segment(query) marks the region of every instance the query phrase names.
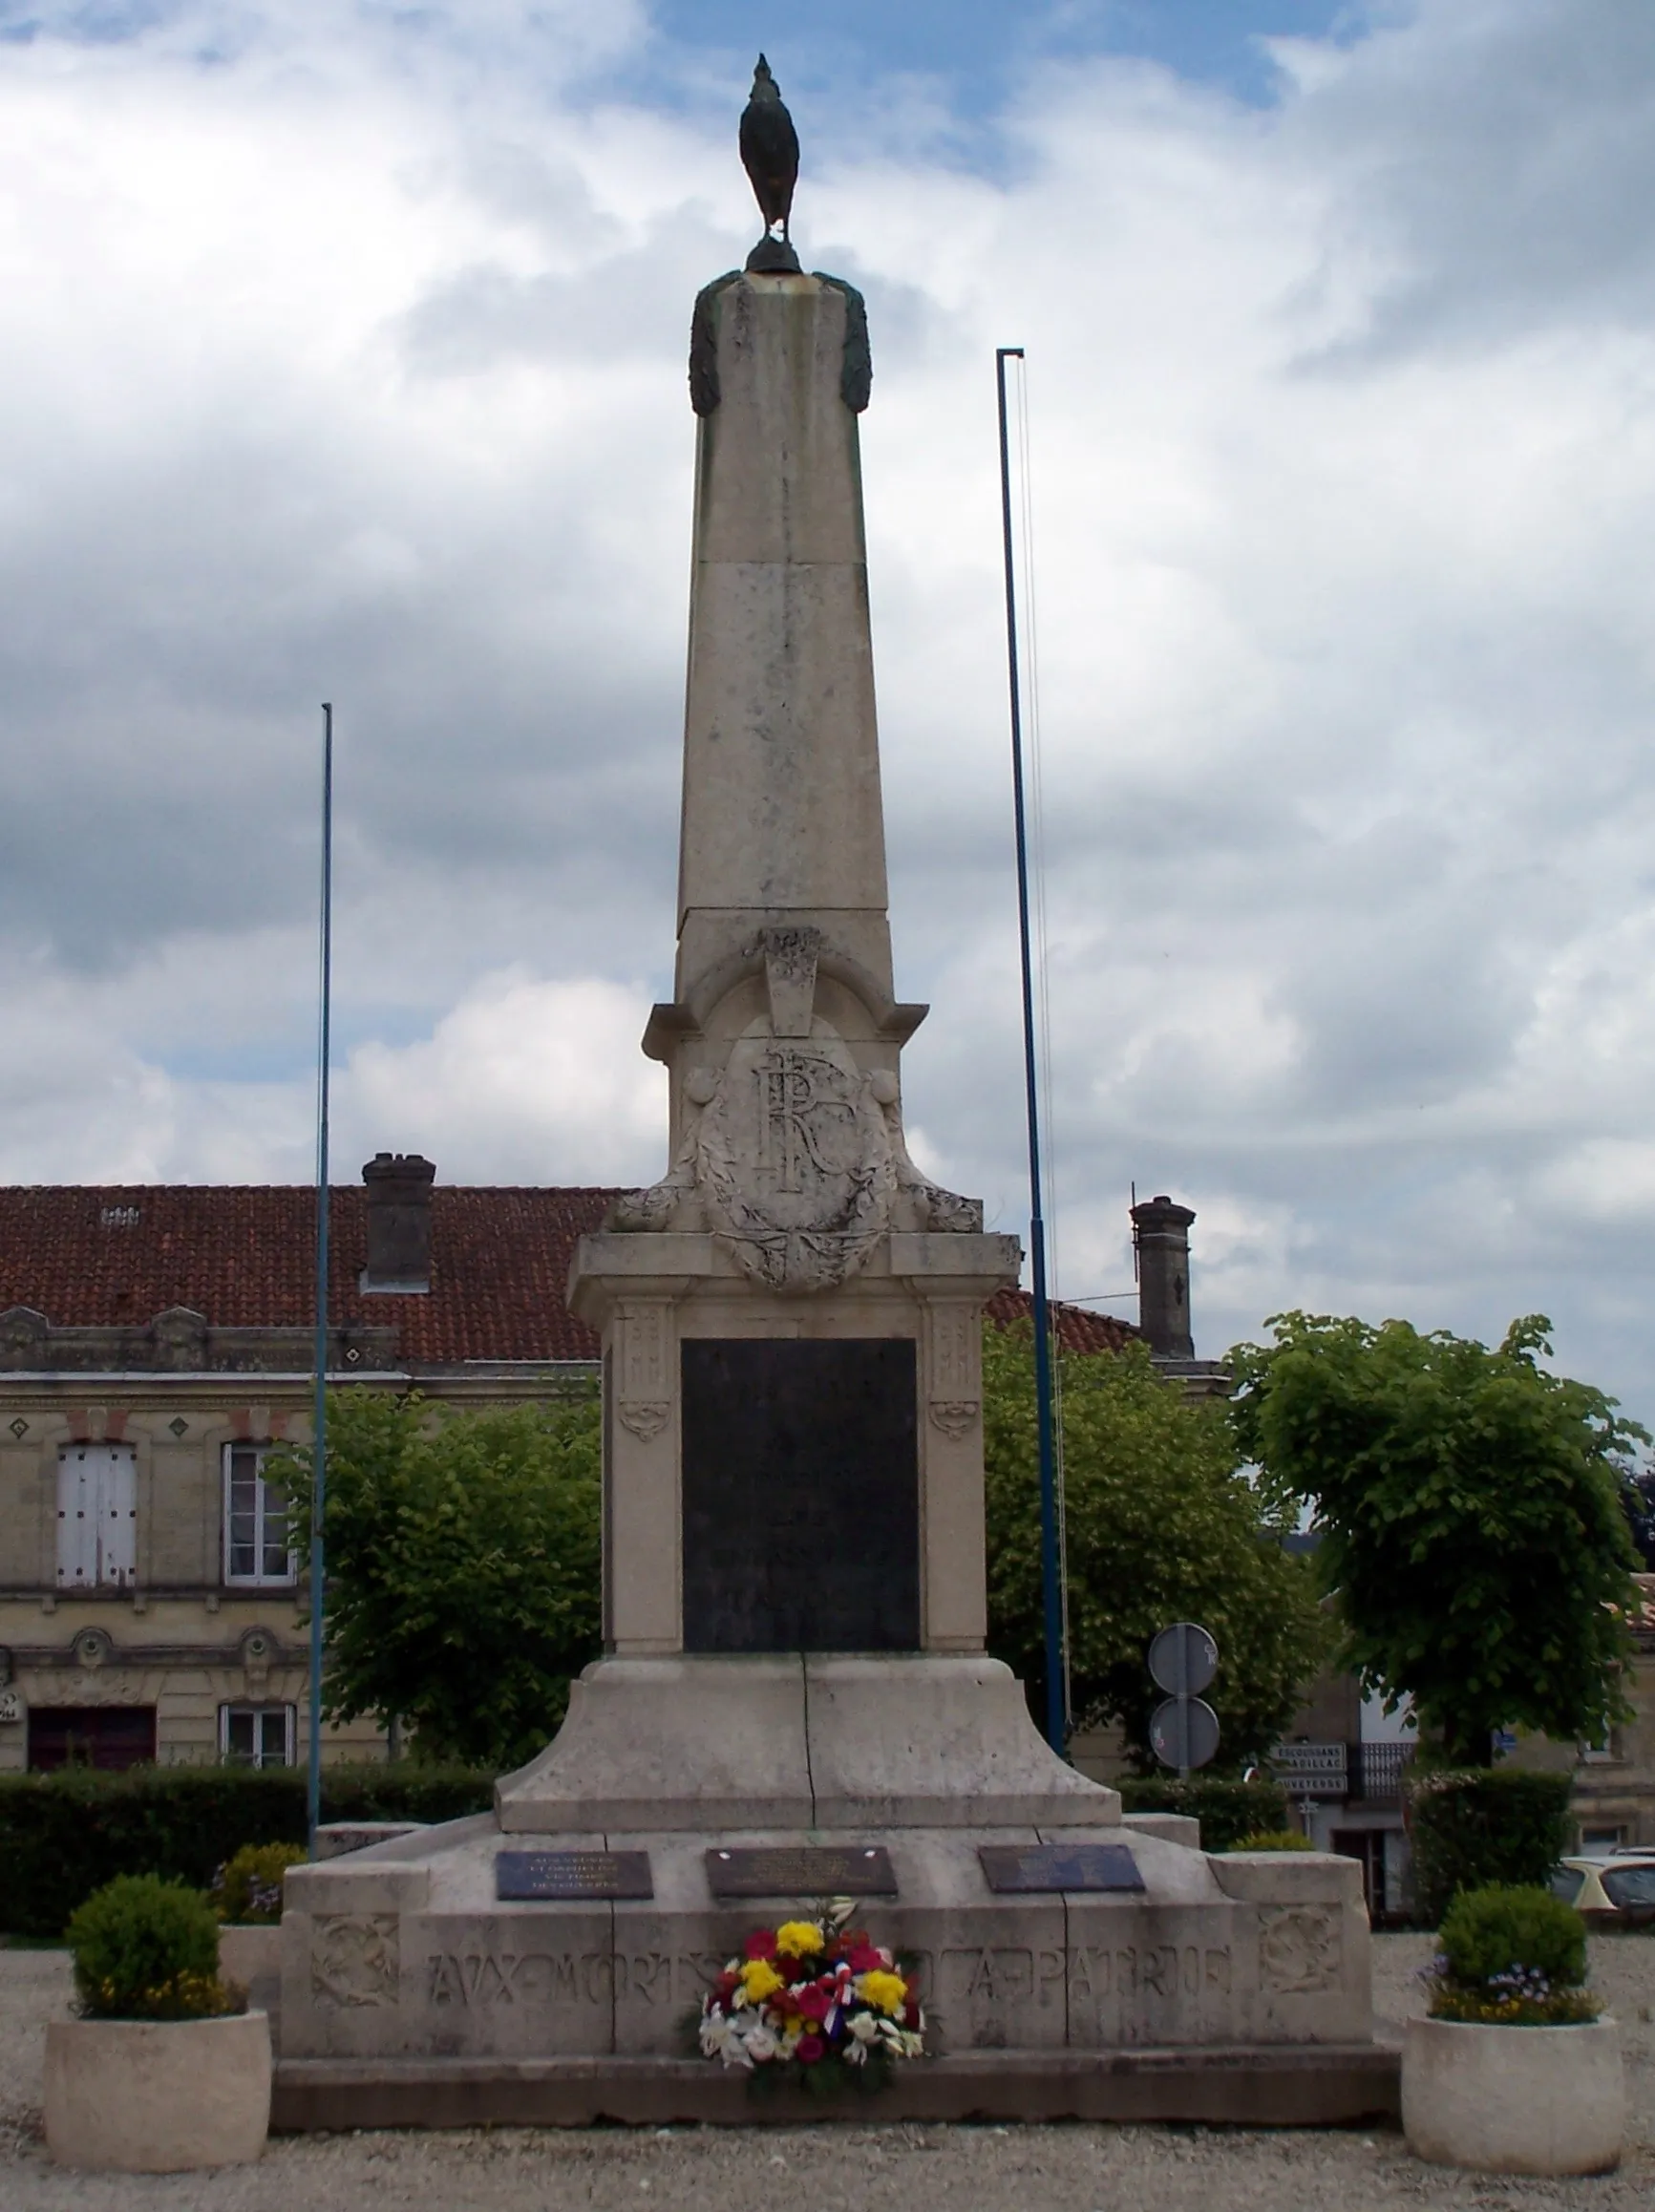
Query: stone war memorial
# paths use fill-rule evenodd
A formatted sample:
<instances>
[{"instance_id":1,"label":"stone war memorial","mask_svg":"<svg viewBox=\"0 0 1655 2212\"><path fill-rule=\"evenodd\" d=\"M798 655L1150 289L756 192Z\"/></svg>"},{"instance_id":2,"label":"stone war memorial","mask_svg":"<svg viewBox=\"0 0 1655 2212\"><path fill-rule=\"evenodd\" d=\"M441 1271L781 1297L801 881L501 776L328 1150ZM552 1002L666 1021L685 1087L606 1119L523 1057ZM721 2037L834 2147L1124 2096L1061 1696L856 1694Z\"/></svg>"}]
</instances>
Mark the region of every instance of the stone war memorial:
<instances>
[{"instance_id":1,"label":"stone war memorial","mask_svg":"<svg viewBox=\"0 0 1655 2212\"><path fill-rule=\"evenodd\" d=\"M689 372L697 440L674 999L652 1011L642 1048L668 1070L670 1132L662 1180L625 1198L576 1252L570 1303L603 1335L605 1653L575 1685L563 1728L531 1765L497 1782L495 1811L293 1871L286 1890L277 2126L798 2117L787 2095L753 2104L741 2074L692 2053L685 2022L749 1930L849 1896L874 1938L918 1963L928 2046L860 2116L1346 2120L1395 2108L1395 2058L1370 2042L1369 1932L1356 1863L1320 1855L1205 1856L1191 1819L1121 1817L1118 1794L1082 1777L1045 1745L1010 1670L987 1655L980 1330L985 1301L1019 1275L1018 1241L983 1231L981 1204L928 1181L904 1145L901 1054L927 1009L898 1000L893 978L859 444L871 364L863 300L840 278L802 272L785 230L792 179L757 184L767 229L745 268L708 285L694 304Z\"/></svg>"}]
</instances>

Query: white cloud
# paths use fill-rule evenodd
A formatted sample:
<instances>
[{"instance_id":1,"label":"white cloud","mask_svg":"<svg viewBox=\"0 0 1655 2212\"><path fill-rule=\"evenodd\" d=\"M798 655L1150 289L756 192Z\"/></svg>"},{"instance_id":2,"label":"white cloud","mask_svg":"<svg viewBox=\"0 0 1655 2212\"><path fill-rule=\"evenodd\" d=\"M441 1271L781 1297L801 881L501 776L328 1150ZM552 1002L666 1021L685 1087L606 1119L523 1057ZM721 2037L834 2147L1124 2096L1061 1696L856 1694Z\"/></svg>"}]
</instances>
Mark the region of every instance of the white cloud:
<instances>
[{"instance_id":1,"label":"white cloud","mask_svg":"<svg viewBox=\"0 0 1655 2212\"><path fill-rule=\"evenodd\" d=\"M435 1159L444 1180L568 1184L642 1183L665 1172L665 1072L637 1052L649 1003L644 995L603 981L544 983L519 969L484 977L426 1038L400 1048L367 1042L352 1054L339 1095L344 1151L384 1149L419 1150Z\"/></svg>"},{"instance_id":2,"label":"white cloud","mask_svg":"<svg viewBox=\"0 0 1655 2212\"><path fill-rule=\"evenodd\" d=\"M1062 1282L1074 1292L1123 1287L1126 1186L1172 1189L1199 1208L1196 1317L1209 1351L1290 1303L1496 1332L1517 1310L1552 1310L1564 1361L1655 1410L1644 1365L1655 1275L1644 1250L1655 1028L1650 510L1655 499L1655 53L1623 0L1428 0L1347 49L1286 44L1282 106L1249 111L1139 65L1076 63L1026 88L995 180L808 113L804 250L868 291L877 377L863 434L900 987L936 1005L908 1055L907 1099L929 1163L1013 1225L1022 1207L1021 1084L1006 779L991 375L996 343L1029 351ZM280 11L184 9L152 32L83 45L53 29L0 48L0 653L6 675L0 1171L16 1180L308 1173L317 702L339 706L339 1144L427 1149L446 1177L603 1181L658 1173L666 1155L658 1077L635 1051L643 1006L668 982L691 441L682 354L694 289L739 259L754 224L724 117L583 90L593 67L660 58L634 10L399 14L316 0Z\"/></svg>"}]
</instances>

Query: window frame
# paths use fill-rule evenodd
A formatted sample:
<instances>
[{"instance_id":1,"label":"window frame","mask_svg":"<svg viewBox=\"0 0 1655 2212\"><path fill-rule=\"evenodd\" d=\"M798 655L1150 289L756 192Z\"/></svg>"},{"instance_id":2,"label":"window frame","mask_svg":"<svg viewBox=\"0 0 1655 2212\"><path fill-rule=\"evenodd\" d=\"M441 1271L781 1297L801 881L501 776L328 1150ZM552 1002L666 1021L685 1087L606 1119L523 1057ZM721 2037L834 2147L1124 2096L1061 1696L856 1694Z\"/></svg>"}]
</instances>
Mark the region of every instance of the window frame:
<instances>
[{"instance_id":1,"label":"window frame","mask_svg":"<svg viewBox=\"0 0 1655 2212\"><path fill-rule=\"evenodd\" d=\"M219 1751L221 1763L245 1765L256 1771L278 1765L291 1767L297 1764L297 1707L295 1703L276 1701L263 1702L243 1699L223 1702L219 1707ZM261 1745L249 1758L232 1752L229 1740L231 1720L234 1715L250 1715L259 1719L280 1712L284 1722L284 1746L282 1758L278 1761L265 1758Z\"/></svg>"},{"instance_id":2,"label":"window frame","mask_svg":"<svg viewBox=\"0 0 1655 2212\"><path fill-rule=\"evenodd\" d=\"M266 1546L266 1497L268 1489L264 1474L265 1463L279 1447L239 1439L224 1444L222 1449L221 1473L221 1517L222 1521L221 1573L224 1588L293 1588L299 1580L299 1551L296 1543L288 1542L286 1571L275 1576L257 1568L249 1575L232 1571L235 1464L237 1453L250 1453L254 1458L255 1498L253 1548L256 1561L263 1562Z\"/></svg>"}]
</instances>

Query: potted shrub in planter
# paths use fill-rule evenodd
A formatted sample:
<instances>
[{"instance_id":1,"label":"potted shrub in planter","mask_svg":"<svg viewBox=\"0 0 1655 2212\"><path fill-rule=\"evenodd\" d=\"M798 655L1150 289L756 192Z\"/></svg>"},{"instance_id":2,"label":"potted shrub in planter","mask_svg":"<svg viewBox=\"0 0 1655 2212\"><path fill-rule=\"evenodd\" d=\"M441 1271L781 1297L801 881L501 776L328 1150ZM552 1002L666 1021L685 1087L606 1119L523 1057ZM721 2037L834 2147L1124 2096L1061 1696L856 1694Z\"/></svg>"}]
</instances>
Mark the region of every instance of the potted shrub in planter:
<instances>
[{"instance_id":1,"label":"potted shrub in planter","mask_svg":"<svg viewBox=\"0 0 1655 2212\"><path fill-rule=\"evenodd\" d=\"M1540 1888L1495 1886L1461 1893L1443 1917L1437 1957L1428 1974L1431 2016L1407 2022L1402 2071L1402 2122L1411 2150L1429 2160L1485 2171L1551 2175L1603 2172L1619 2163L1624 2128L1625 2100L1620 2031L1585 1987L1585 1926L1579 1914Z\"/></svg>"},{"instance_id":2,"label":"potted shrub in planter","mask_svg":"<svg viewBox=\"0 0 1655 2212\"><path fill-rule=\"evenodd\" d=\"M245 2010L244 1992L218 1978L219 1922L204 1896L151 1876L127 1876L93 1894L73 1917L67 1929L82 2017L48 2024L44 2100L48 2148L59 2162L81 2168L127 2171L175 2171L247 2162L261 2156L268 2126L272 2057L266 2016Z\"/></svg>"},{"instance_id":3,"label":"potted shrub in planter","mask_svg":"<svg viewBox=\"0 0 1655 2212\"><path fill-rule=\"evenodd\" d=\"M219 1939L219 1971L226 1981L245 1985L256 2003L280 1987L280 1929L286 1871L306 1859L304 1847L288 1843L243 1845L216 1873L209 1895L221 1925Z\"/></svg>"}]
</instances>

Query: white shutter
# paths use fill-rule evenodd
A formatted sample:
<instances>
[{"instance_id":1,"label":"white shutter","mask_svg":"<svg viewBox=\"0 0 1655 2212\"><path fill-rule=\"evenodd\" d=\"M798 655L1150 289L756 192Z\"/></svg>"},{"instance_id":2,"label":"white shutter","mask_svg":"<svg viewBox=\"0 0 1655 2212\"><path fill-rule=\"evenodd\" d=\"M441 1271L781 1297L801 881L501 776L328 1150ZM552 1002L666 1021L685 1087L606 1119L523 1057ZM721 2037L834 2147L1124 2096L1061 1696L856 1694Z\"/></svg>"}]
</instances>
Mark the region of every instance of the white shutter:
<instances>
[{"instance_id":1,"label":"white shutter","mask_svg":"<svg viewBox=\"0 0 1655 2212\"><path fill-rule=\"evenodd\" d=\"M78 1444L64 1448L59 1457L57 1493L58 1524L57 1583L59 1587L126 1586L136 1575L136 1451L130 1444Z\"/></svg>"},{"instance_id":2,"label":"white shutter","mask_svg":"<svg viewBox=\"0 0 1655 2212\"><path fill-rule=\"evenodd\" d=\"M104 1585L128 1585L136 1579L136 1451L132 1445L105 1445L98 1521L98 1581Z\"/></svg>"},{"instance_id":3,"label":"white shutter","mask_svg":"<svg viewBox=\"0 0 1655 2212\"><path fill-rule=\"evenodd\" d=\"M57 1583L60 1587L87 1587L96 1582L96 1497L100 1487L87 1457L95 1447L75 1444L59 1452L57 1490Z\"/></svg>"}]
</instances>

